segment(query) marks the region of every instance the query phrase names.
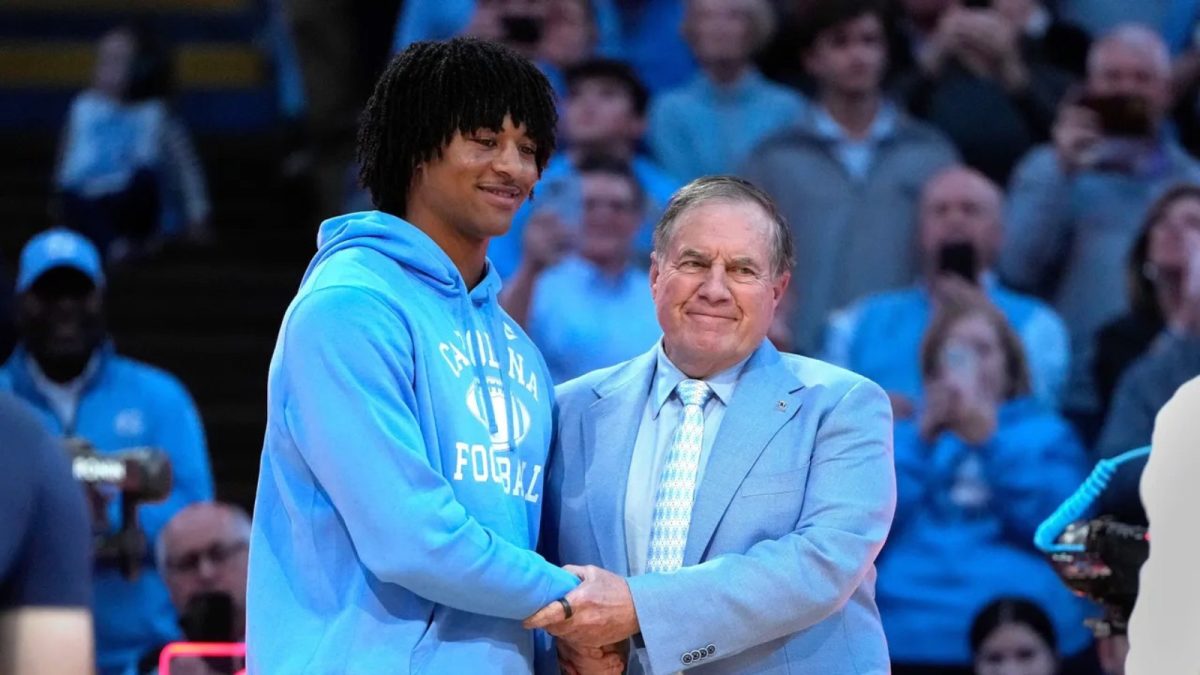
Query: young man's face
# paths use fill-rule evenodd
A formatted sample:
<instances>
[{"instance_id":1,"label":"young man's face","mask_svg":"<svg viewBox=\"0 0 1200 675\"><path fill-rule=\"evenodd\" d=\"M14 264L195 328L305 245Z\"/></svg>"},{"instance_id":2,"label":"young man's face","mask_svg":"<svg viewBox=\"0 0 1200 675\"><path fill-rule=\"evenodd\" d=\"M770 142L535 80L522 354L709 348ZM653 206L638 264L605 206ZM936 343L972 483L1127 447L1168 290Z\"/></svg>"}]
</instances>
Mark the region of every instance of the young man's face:
<instances>
[{"instance_id":1,"label":"young man's face","mask_svg":"<svg viewBox=\"0 0 1200 675\"><path fill-rule=\"evenodd\" d=\"M499 132L484 128L465 134L457 132L438 158L432 159L419 167L408 196L407 219L428 232L440 242L439 235L463 241L478 242L508 233L514 214L528 196L539 176L536 160L537 145L526 133L524 125L515 126L507 115Z\"/></svg>"},{"instance_id":2,"label":"young man's face","mask_svg":"<svg viewBox=\"0 0 1200 675\"><path fill-rule=\"evenodd\" d=\"M605 77L580 79L571 85L565 107L565 130L570 142L579 144L598 145L615 142L632 144L639 140L644 130L644 119L637 113L632 95L621 81Z\"/></svg>"},{"instance_id":3,"label":"young man's face","mask_svg":"<svg viewBox=\"0 0 1200 675\"><path fill-rule=\"evenodd\" d=\"M865 14L825 30L819 35L805 57L805 65L810 74L817 80L820 89L847 95L863 95L878 92L883 75L886 61L886 47L884 29L879 17L873 14Z\"/></svg>"}]
</instances>

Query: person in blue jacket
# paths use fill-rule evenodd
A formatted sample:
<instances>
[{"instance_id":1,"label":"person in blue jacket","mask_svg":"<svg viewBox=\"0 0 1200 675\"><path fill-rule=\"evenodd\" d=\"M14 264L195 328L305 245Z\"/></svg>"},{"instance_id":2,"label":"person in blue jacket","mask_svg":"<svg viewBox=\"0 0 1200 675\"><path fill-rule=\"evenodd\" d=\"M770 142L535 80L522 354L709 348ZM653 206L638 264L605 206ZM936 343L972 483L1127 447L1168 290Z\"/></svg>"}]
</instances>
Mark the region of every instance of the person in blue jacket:
<instances>
[{"instance_id":1,"label":"person in blue jacket","mask_svg":"<svg viewBox=\"0 0 1200 675\"><path fill-rule=\"evenodd\" d=\"M540 524L544 468L552 432L552 380L532 341L498 304L499 276L486 257L488 241L507 231L514 213L530 194L554 147L555 108L549 83L530 61L503 46L466 37L443 42L417 42L393 59L380 79L362 117L359 135L360 179L378 210L335 217L321 224L317 251L284 318L269 371L267 424L249 553L247 648L251 675L287 673L530 673L536 638L520 621L567 594L579 581L534 552Z\"/></svg>"},{"instance_id":2,"label":"person in blue jacket","mask_svg":"<svg viewBox=\"0 0 1200 675\"><path fill-rule=\"evenodd\" d=\"M1034 529L1083 482L1086 471L1085 451L1065 420L1031 396L1030 376L1020 341L999 309L984 300L945 304L928 327L920 358L926 395L916 418L896 424L894 443L898 498L894 525L879 560L878 601L896 675L971 672L969 629L974 615L999 596L1027 597L1048 611L1066 658L1064 672L1091 659L1090 633L1083 623L1088 605L1071 595L1046 559L1033 546Z\"/></svg>"},{"instance_id":3,"label":"person in blue jacket","mask_svg":"<svg viewBox=\"0 0 1200 675\"><path fill-rule=\"evenodd\" d=\"M0 385L33 406L51 434L86 441L102 455L144 445L165 451L171 464L174 484L166 501L137 506L138 521L147 541L146 554L136 578L124 577L119 560L99 551L94 564L93 601L97 664L100 675L123 673L148 649L180 637L175 614L159 570L154 568L151 552L160 531L175 513L191 503L213 499L213 484L201 419L186 389L176 378L161 370L117 354L105 328L103 298L106 283L97 249L83 235L58 227L35 236L22 250L16 284L19 343L0 371ZM111 534L121 523L122 493L94 490L93 507L107 510L95 519L107 522Z\"/></svg>"}]
</instances>

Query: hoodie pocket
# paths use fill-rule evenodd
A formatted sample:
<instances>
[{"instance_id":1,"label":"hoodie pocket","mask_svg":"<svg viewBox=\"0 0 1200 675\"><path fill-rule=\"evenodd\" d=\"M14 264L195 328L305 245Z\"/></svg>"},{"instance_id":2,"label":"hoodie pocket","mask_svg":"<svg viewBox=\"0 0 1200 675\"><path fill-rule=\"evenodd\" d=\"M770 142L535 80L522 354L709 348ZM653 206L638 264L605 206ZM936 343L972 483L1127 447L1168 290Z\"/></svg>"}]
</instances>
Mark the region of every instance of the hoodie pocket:
<instances>
[{"instance_id":1,"label":"hoodie pocket","mask_svg":"<svg viewBox=\"0 0 1200 675\"><path fill-rule=\"evenodd\" d=\"M410 656L410 662L409 671L410 675L417 675L423 672L425 667L435 648L436 639L433 633L433 628L442 606L435 604L431 604L428 617L421 634L413 646Z\"/></svg>"}]
</instances>

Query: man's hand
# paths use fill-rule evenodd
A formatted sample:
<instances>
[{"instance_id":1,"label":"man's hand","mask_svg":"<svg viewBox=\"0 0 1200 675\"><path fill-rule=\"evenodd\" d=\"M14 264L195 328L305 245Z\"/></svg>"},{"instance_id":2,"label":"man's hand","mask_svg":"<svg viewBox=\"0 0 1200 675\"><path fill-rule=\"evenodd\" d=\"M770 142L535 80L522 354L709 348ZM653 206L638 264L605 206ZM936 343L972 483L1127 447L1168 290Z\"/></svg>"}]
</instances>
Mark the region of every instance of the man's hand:
<instances>
[{"instance_id":1,"label":"man's hand","mask_svg":"<svg viewBox=\"0 0 1200 675\"><path fill-rule=\"evenodd\" d=\"M1086 166L1085 158L1086 152L1102 139L1102 132L1098 115L1091 109L1077 105L1065 105L1060 110L1052 131L1053 143L1060 165L1065 173L1072 173Z\"/></svg>"},{"instance_id":2,"label":"man's hand","mask_svg":"<svg viewBox=\"0 0 1200 675\"><path fill-rule=\"evenodd\" d=\"M561 603L554 601L524 621L525 629L544 629L559 639L570 641L577 646L597 648L622 642L640 630L631 592L624 578L594 566L581 567L568 565L564 569L580 578L582 583L565 596L574 614L568 619Z\"/></svg>"},{"instance_id":3,"label":"man's hand","mask_svg":"<svg viewBox=\"0 0 1200 675\"><path fill-rule=\"evenodd\" d=\"M624 672L628 659L629 648L628 641L600 648L581 647L560 639L557 643L559 664L562 671L568 675L620 675Z\"/></svg>"},{"instance_id":4,"label":"man's hand","mask_svg":"<svg viewBox=\"0 0 1200 675\"><path fill-rule=\"evenodd\" d=\"M558 262L571 249L571 231L558 215L546 209L542 209L531 216L523 234L523 255L522 264L529 268L530 272L537 274Z\"/></svg>"},{"instance_id":5,"label":"man's hand","mask_svg":"<svg viewBox=\"0 0 1200 675\"><path fill-rule=\"evenodd\" d=\"M957 34L958 54L964 65L979 76L997 79L1010 91L1021 91L1028 82L1028 73L1021 55L1020 46L1020 33L1017 27L997 11L990 9L970 9L957 12L955 27Z\"/></svg>"},{"instance_id":6,"label":"man's hand","mask_svg":"<svg viewBox=\"0 0 1200 675\"><path fill-rule=\"evenodd\" d=\"M971 306L992 304L990 300L980 285L967 280L956 274L942 272L935 276L930 283L930 291L935 303L939 305Z\"/></svg>"}]
</instances>

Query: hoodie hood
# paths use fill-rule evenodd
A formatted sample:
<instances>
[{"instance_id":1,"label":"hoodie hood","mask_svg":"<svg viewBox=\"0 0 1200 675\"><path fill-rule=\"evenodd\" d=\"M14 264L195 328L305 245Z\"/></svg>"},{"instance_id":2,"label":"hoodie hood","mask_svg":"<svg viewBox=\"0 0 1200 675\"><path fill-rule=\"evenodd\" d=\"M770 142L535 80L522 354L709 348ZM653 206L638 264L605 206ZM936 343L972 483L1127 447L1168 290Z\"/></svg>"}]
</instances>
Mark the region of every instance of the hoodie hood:
<instances>
[{"instance_id":1,"label":"hoodie hood","mask_svg":"<svg viewBox=\"0 0 1200 675\"><path fill-rule=\"evenodd\" d=\"M304 274L303 285L321 264L340 251L360 247L378 252L411 271L420 280L443 296L459 300L458 317L463 328L478 335L486 333L494 345L506 345L502 324L497 312L500 278L493 265L487 260L484 278L472 289L468 290L460 272L443 249L424 232L406 220L381 211L368 211L349 214L327 220L321 226L318 233L318 251ZM502 348L499 355L503 398L507 416L511 388L506 374L509 366L505 352ZM493 434L498 431L497 418L491 397L484 396L484 404L489 428ZM487 382L483 361L477 359L474 366L479 382Z\"/></svg>"},{"instance_id":2,"label":"hoodie hood","mask_svg":"<svg viewBox=\"0 0 1200 675\"><path fill-rule=\"evenodd\" d=\"M304 275L305 282L316 268L334 254L345 249L361 247L379 252L413 272L430 287L447 296L456 296L468 292L462 276L448 255L424 232L404 219L379 211L369 211L348 214L327 220L320 226L317 241L318 250ZM473 299L495 298L499 293L500 279L489 260L484 277L469 294Z\"/></svg>"}]
</instances>

